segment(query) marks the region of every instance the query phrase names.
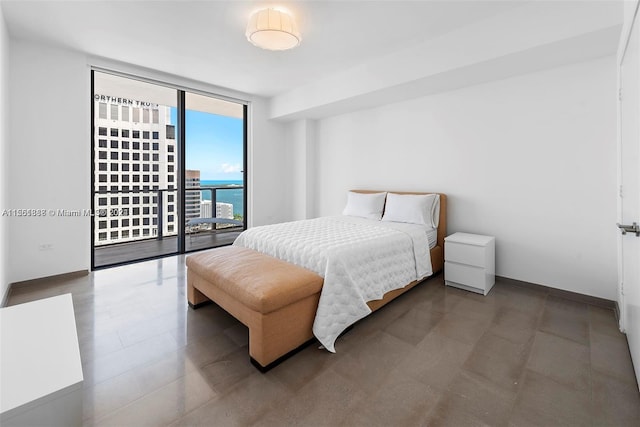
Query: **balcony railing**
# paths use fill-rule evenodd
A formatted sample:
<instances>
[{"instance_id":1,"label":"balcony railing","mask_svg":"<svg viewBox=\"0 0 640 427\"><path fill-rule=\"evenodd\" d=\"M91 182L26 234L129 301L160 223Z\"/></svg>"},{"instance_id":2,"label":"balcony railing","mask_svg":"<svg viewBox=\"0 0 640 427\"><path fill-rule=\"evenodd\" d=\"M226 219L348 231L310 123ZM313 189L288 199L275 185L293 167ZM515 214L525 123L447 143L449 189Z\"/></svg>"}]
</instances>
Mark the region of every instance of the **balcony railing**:
<instances>
[{"instance_id":1,"label":"balcony railing","mask_svg":"<svg viewBox=\"0 0 640 427\"><path fill-rule=\"evenodd\" d=\"M160 240L169 236L177 236L180 225L178 214L178 204L177 189L168 189L148 189L101 191L94 193L96 210L94 243L96 247L154 239ZM244 186L234 186L232 187L193 187L185 189L187 202L184 211L184 225L186 235L206 230L215 231L233 231L243 228L243 217L238 215L234 217L232 206L230 216L217 217L217 203L220 198L218 191L244 190ZM202 211L202 197L192 201L196 206L189 212L188 194L194 192L210 192L211 210L205 217Z\"/></svg>"}]
</instances>

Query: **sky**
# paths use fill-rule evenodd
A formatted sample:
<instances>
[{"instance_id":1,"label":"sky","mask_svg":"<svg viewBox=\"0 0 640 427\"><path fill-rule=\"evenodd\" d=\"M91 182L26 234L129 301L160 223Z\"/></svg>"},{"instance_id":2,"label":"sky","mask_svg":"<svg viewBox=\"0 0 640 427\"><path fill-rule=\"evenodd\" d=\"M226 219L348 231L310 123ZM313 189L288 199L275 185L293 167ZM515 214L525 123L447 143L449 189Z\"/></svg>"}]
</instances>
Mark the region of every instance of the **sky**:
<instances>
[{"instance_id":1,"label":"sky","mask_svg":"<svg viewBox=\"0 0 640 427\"><path fill-rule=\"evenodd\" d=\"M243 123L242 119L228 117L191 110L186 110L186 168L190 170L201 170L200 180L242 180L243 152ZM177 108L171 108L171 123L177 123Z\"/></svg>"}]
</instances>

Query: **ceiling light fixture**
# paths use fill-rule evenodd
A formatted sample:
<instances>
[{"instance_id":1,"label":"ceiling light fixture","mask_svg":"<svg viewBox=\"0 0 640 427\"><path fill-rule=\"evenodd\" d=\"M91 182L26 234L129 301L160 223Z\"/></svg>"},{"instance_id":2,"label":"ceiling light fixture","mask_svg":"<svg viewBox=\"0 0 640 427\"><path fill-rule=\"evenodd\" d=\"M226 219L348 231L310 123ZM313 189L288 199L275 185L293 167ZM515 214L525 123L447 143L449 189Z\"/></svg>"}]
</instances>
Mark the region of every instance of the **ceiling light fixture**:
<instances>
[{"instance_id":1,"label":"ceiling light fixture","mask_svg":"<svg viewBox=\"0 0 640 427\"><path fill-rule=\"evenodd\" d=\"M290 13L282 9L270 8L266 8L254 12L250 17L246 32L246 36L249 41L256 46L269 50L285 50L290 49L299 45L301 41L301 37L294 19Z\"/></svg>"}]
</instances>

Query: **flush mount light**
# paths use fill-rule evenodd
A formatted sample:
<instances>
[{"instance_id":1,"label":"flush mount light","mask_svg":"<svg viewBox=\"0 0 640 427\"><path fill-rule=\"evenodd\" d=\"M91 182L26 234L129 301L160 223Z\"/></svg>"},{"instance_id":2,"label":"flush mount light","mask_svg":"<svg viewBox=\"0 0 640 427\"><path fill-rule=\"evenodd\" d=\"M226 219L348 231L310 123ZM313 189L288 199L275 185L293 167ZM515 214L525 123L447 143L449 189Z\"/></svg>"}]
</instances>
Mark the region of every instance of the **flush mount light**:
<instances>
[{"instance_id":1,"label":"flush mount light","mask_svg":"<svg viewBox=\"0 0 640 427\"><path fill-rule=\"evenodd\" d=\"M266 8L254 12L250 17L246 32L247 39L253 44L264 49L273 50L285 50L290 49L299 45L301 41L301 37L294 19L290 13L284 10L272 8Z\"/></svg>"}]
</instances>

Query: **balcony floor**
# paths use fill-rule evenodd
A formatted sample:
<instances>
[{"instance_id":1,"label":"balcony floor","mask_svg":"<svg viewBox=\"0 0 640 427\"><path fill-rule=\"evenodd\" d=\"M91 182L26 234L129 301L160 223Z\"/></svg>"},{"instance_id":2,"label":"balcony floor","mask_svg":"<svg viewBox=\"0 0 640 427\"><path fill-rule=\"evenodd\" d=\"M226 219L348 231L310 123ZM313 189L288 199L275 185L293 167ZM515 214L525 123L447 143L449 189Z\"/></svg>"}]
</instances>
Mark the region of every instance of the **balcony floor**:
<instances>
[{"instance_id":1,"label":"balcony floor","mask_svg":"<svg viewBox=\"0 0 640 427\"><path fill-rule=\"evenodd\" d=\"M94 268L97 268L127 263L135 261L176 254L178 245L177 236L169 236L161 240L155 239L148 239L135 242L131 242L101 246L96 246L94 250ZM240 229L236 231L201 232L190 236L188 235L186 239L186 248L187 252L201 250L221 246L230 245L243 230Z\"/></svg>"}]
</instances>

